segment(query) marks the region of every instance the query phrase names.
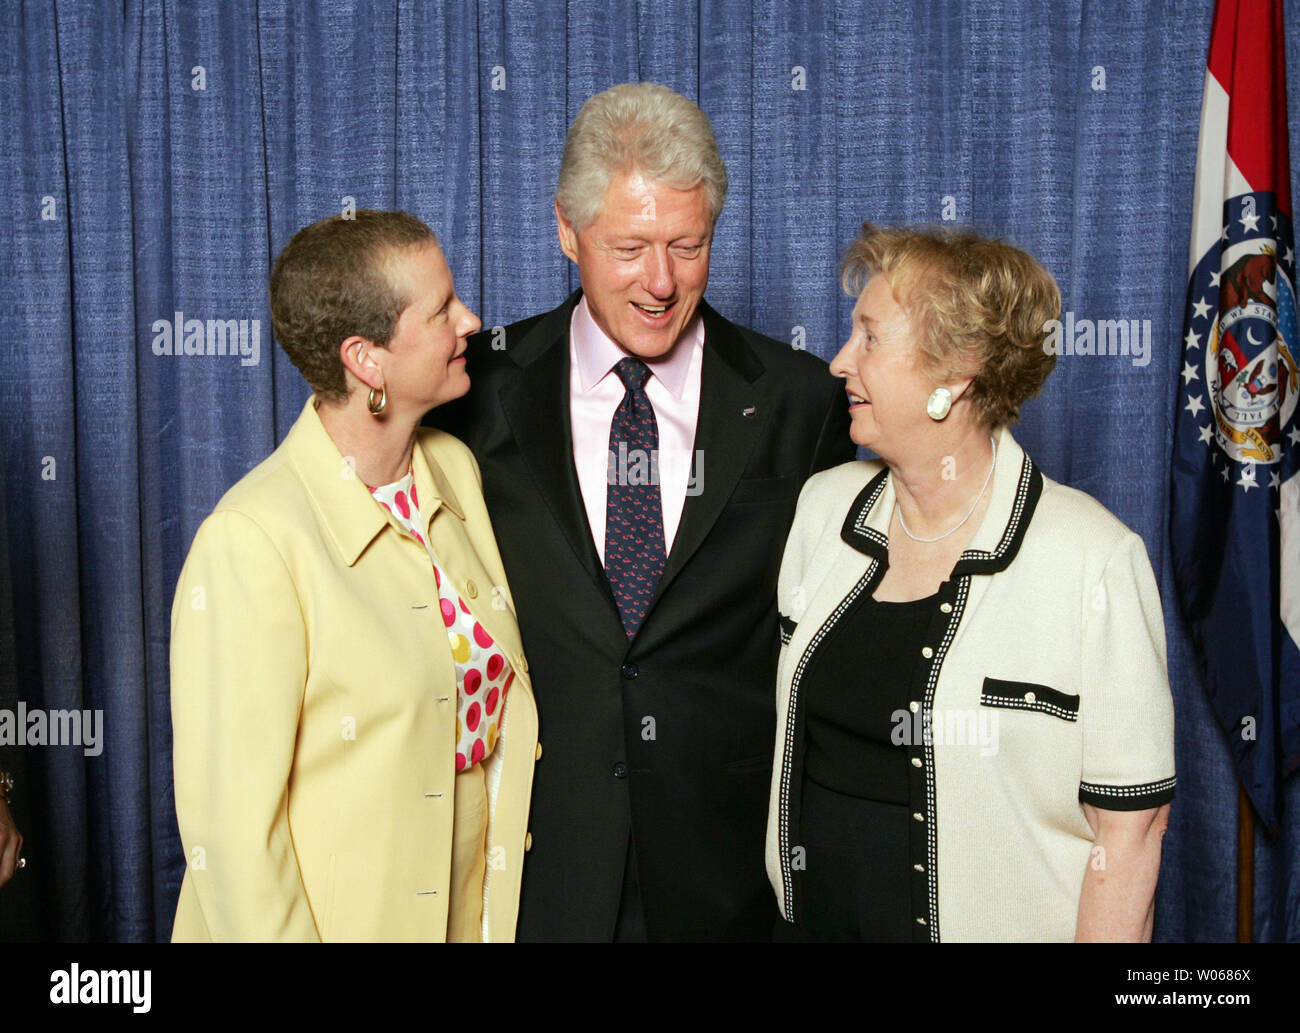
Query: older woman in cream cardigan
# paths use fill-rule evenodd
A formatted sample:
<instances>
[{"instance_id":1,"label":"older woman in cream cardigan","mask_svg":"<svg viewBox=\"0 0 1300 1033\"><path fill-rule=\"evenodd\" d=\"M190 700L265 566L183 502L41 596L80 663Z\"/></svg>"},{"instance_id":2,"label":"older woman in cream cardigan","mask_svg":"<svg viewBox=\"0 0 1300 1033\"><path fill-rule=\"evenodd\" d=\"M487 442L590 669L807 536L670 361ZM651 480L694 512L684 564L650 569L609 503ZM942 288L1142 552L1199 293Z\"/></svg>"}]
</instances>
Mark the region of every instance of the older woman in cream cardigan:
<instances>
[{"instance_id":1,"label":"older woman in cream cardigan","mask_svg":"<svg viewBox=\"0 0 1300 1033\"><path fill-rule=\"evenodd\" d=\"M768 829L767 866L783 915L778 936L817 940L1139 940L1149 938L1161 842L1174 789L1173 720L1160 601L1142 540L1091 497L1047 478L1009 432L1023 402L1039 390L1056 360L1043 346L1045 329L1060 313L1060 292L1042 265L1014 247L967 232L867 227L848 250L844 284L856 298L850 337L830 367L844 382L853 440L880 456L819 473L804 486L778 578L783 644L778 675L778 730Z\"/></svg>"},{"instance_id":2,"label":"older woman in cream cardigan","mask_svg":"<svg viewBox=\"0 0 1300 1033\"><path fill-rule=\"evenodd\" d=\"M424 413L470 389L462 352L480 322L457 297L450 270L431 230L406 213L358 211L355 218L329 218L300 230L279 257L270 278L275 335L314 391L280 448L228 491L199 529L180 577L173 610L171 660L176 807L188 863L174 925L174 940L510 940L514 936L537 740L537 715L509 592L470 450L445 432L418 427Z\"/></svg>"}]
</instances>

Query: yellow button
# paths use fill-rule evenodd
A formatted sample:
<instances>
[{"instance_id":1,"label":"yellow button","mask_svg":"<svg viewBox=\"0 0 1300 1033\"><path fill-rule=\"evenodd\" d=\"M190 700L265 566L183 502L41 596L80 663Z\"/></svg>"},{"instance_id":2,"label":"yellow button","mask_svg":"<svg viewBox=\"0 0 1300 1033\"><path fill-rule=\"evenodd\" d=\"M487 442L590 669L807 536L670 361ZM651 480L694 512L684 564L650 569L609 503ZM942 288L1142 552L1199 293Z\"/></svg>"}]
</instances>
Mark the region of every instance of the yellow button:
<instances>
[{"instance_id":1,"label":"yellow button","mask_svg":"<svg viewBox=\"0 0 1300 1033\"><path fill-rule=\"evenodd\" d=\"M921 760L916 757L911 758L911 762L914 767L921 768L922 764Z\"/></svg>"},{"instance_id":2,"label":"yellow button","mask_svg":"<svg viewBox=\"0 0 1300 1033\"><path fill-rule=\"evenodd\" d=\"M465 589L468 596L472 599L477 598L478 591L475 582L470 578L466 583Z\"/></svg>"},{"instance_id":3,"label":"yellow button","mask_svg":"<svg viewBox=\"0 0 1300 1033\"><path fill-rule=\"evenodd\" d=\"M927 659L931 658L933 655L933 649L928 646L924 646L921 651L923 657Z\"/></svg>"},{"instance_id":4,"label":"yellow button","mask_svg":"<svg viewBox=\"0 0 1300 1033\"><path fill-rule=\"evenodd\" d=\"M919 709L919 705L917 701L909 702L909 709L911 713L917 713Z\"/></svg>"},{"instance_id":5,"label":"yellow button","mask_svg":"<svg viewBox=\"0 0 1300 1033\"><path fill-rule=\"evenodd\" d=\"M527 833L525 838L525 842L524 846L525 852L531 851L532 843L532 838L531 833Z\"/></svg>"},{"instance_id":6,"label":"yellow button","mask_svg":"<svg viewBox=\"0 0 1300 1033\"><path fill-rule=\"evenodd\" d=\"M949 602L943 602L940 607L941 612L946 614L952 612L953 607Z\"/></svg>"},{"instance_id":7,"label":"yellow button","mask_svg":"<svg viewBox=\"0 0 1300 1033\"><path fill-rule=\"evenodd\" d=\"M515 660L515 666L518 671L525 674L529 672L528 663L526 658L523 654L519 654Z\"/></svg>"},{"instance_id":8,"label":"yellow button","mask_svg":"<svg viewBox=\"0 0 1300 1033\"><path fill-rule=\"evenodd\" d=\"M1025 693L1024 698L1026 702L1031 703L1036 702L1036 695L1033 691Z\"/></svg>"},{"instance_id":9,"label":"yellow button","mask_svg":"<svg viewBox=\"0 0 1300 1033\"><path fill-rule=\"evenodd\" d=\"M542 744L538 742L535 749L535 759L539 760L542 756L543 750Z\"/></svg>"}]
</instances>

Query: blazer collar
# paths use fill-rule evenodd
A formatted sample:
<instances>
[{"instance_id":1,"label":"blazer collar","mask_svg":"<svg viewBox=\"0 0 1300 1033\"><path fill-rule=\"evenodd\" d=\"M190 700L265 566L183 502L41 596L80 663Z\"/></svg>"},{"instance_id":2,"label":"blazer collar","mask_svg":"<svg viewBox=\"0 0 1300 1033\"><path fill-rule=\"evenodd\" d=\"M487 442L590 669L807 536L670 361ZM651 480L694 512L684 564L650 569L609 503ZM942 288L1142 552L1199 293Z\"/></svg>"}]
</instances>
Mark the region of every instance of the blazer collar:
<instances>
[{"instance_id":1,"label":"blazer collar","mask_svg":"<svg viewBox=\"0 0 1300 1033\"><path fill-rule=\"evenodd\" d=\"M1043 480L1041 472L1004 426L999 433L990 502L971 542L953 569L953 577L968 574L991 574L1006 568L1017 554L1042 492ZM841 539L860 552L887 563L889 546L888 529L896 501L894 486L889 470L885 468L869 481L853 502L841 530Z\"/></svg>"},{"instance_id":2,"label":"blazer collar","mask_svg":"<svg viewBox=\"0 0 1300 1033\"><path fill-rule=\"evenodd\" d=\"M342 455L322 424L312 395L283 443L294 469L298 472L331 540L348 566L352 566L372 540L387 526L394 526L389 515L377 504L360 478L346 475L347 466ZM464 511L445 475L432 455L430 440L436 433L421 429L417 436L412 462L427 537L428 525L439 508L444 506L462 520Z\"/></svg>"}]
</instances>

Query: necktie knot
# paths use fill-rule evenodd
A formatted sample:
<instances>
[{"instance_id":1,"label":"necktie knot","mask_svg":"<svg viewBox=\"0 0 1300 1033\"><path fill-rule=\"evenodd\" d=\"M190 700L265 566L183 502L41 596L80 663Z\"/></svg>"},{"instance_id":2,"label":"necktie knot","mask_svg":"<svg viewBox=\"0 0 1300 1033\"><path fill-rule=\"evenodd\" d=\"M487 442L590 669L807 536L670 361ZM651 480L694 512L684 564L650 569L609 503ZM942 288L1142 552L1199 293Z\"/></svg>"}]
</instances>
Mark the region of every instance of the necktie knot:
<instances>
[{"instance_id":1,"label":"necktie knot","mask_svg":"<svg viewBox=\"0 0 1300 1033\"><path fill-rule=\"evenodd\" d=\"M615 371L627 390L641 391L652 373L647 365L637 358L627 357L619 361L615 367Z\"/></svg>"}]
</instances>

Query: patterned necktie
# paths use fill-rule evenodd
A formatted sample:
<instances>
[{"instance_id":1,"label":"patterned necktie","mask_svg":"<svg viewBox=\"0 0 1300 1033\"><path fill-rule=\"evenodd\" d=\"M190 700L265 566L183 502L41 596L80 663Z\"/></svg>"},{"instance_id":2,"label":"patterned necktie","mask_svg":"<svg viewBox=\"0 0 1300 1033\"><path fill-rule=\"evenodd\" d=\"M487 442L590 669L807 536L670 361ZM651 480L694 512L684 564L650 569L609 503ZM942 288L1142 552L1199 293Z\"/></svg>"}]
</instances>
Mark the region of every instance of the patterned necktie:
<instances>
[{"instance_id":1,"label":"patterned necktie","mask_svg":"<svg viewBox=\"0 0 1300 1033\"><path fill-rule=\"evenodd\" d=\"M651 372L643 362L631 357L620 360L614 369L627 390L612 419L609 441L605 543L605 570L628 638L634 636L645 616L665 566L666 559L658 459L658 429L654 411L644 389Z\"/></svg>"}]
</instances>

